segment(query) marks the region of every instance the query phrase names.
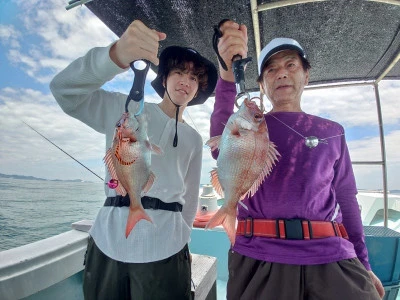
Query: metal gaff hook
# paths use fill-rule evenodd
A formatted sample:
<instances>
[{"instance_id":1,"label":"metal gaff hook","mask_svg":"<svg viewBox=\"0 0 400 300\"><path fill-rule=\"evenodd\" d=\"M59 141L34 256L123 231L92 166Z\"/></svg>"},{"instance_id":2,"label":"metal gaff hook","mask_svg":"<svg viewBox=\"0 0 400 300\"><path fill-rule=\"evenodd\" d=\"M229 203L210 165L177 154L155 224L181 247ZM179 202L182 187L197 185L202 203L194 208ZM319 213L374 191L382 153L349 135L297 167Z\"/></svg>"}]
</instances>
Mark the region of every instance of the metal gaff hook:
<instances>
[{"instance_id":1,"label":"metal gaff hook","mask_svg":"<svg viewBox=\"0 0 400 300\"><path fill-rule=\"evenodd\" d=\"M244 69L246 65L248 62L252 61L252 57L248 57L243 59L240 55L236 55L232 58L233 64L232 62L232 67L235 79L237 94L235 98L235 105L238 109L239 107L237 100L243 97L250 99L250 94L246 91L245 86L245 78Z\"/></svg>"},{"instance_id":2,"label":"metal gaff hook","mask_svg":"<svg viewBox=\"0 0 400 300\"><path fill-rule=\"evenodd\" d=\"M235 98L235 106L239 109L238 99L245 97L250 100L250 94L246 91L245 87L245 83L244 68L248 62L252 61L252 58L250 57L242 59L241 55L235 55L232 59L232 67L235 79L237 94ZM217 55L217 57L221 65L224 70L228 70L227 66L220 55L218 49L218 41L223 35L220 28L225 22L231 19L223 19L217 24L219 25L214 26L214 33L212 42L213 48ZM261 100L260 103L263 111L263 105Z\"/></svg>"},{"instance_id":3,"label":"metal gaff hook","mask_svg":"<svg viewBox=\"0 0 400 300\"><path fill-rule=\"evenodd\" d=\"M144 106L144 88L146 76L150 66L150 62L146 60L133 61L135 62L130 63L130 66L133 71L135 75L133 84L129 94L126 101L125 108L125 112L128 112L128 107L130 100L134 100L136 102L140 102L138 111L133 115L138 116L142 113ZM141 68L139 62L143 62L145 65Z\"/></svg>"},{"instance_id":4,"label":"metal gaff hook","mask_svg":"<svg viewBox=\"0 0 400 300\"><path fill-rule=\"evenodd\" d=\"M251 101L255 101L253 100L258 99L260 101L260 105L259 107L262 112L266 111L265 110L265 107L264 107L262 98L257 96L254 97L249 100Z\"/></svg>"}]
</instances>

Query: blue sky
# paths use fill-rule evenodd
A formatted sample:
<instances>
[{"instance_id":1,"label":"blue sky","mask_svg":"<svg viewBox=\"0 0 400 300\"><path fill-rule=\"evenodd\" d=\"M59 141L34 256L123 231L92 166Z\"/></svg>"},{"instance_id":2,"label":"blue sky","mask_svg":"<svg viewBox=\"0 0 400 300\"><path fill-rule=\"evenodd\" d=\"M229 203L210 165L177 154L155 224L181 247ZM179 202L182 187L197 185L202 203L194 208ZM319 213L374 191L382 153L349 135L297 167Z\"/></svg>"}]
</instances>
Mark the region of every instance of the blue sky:
<instances>
[{"instance_id":1,"label":"blue sky","mask_svg":"<svg viewBox=\"0 0 400 300\"><path fill-rule=\"evenodd\" d=\"M104 178L104 164L102 160L105 152L104 137L80 122L64 114L56 103L49 90L48 85L53 76L76 58L83 55L91 48L97 46L106 46L117 38L105 25L83 5L70 10L65 10L68 0L40 1L0 1L0 125L1 129L0 142L0 173L25 175L53 179L81 179L93 181L100 180L26 126L21 121L27 122L71 155ZM338 88L322 90L306 90L303 95L302 108L306 112L323 116L341 123L345 128L352 159L356 161L380 160L380 153L374 91L372 86L349 88ZM379 84L383 112L388 168L389 189L400 189L400 154L398 150L400 143L400 108L399 101L400 81L384 81ZM202 136L205 143L208 139L209 119L215 99L211 98L203 106L188 108L184 117ZM382 188L380 166L354 166L358 187L365 189ZM133 75L130 71L118 76L104 86L105 89L127 93L130 89ZM205 146L203 160L202 183L209 183L209 171L216 165L209 153L209 149ZM161 101L148 84L156 75L149 72L146 88L146 101L155 102Z\"/></svg>"}]
</instances>

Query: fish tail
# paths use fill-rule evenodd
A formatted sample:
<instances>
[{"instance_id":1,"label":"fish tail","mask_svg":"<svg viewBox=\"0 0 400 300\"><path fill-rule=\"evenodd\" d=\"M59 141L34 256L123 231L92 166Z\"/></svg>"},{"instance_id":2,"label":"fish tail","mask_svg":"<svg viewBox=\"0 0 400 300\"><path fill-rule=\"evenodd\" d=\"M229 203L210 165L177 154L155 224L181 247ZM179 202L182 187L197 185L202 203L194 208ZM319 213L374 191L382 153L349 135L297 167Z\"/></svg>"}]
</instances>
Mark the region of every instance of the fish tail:
<instances>
[{"instance_id":1,"label":"fish tail","mask_svg":"<svg viewBox=\"0 0 400 300\"><path fill-rule=\"evenodd\" d=\"M227 234L230 241L233 246L235 242L236 232L235 228L236 226L236 213L235 209L230 209L227 207L221 207L215 215L210 219L205 228L206 229L211 229L217 226L222 225L224 229Z\"/></svg>"},{"instance_id":2,"label":"fish tail","mask_svg":"<svg viewBox=\"0 0 400 300\"><path fill-rule=\"evenodd\" d=\"M127 239L134 226L141 220L146 220L152 223L153 223L151 218L148 215L143 208L131 208L130 206L126 227L126 231L125 234Z\"/></svg>"}]
</instances>

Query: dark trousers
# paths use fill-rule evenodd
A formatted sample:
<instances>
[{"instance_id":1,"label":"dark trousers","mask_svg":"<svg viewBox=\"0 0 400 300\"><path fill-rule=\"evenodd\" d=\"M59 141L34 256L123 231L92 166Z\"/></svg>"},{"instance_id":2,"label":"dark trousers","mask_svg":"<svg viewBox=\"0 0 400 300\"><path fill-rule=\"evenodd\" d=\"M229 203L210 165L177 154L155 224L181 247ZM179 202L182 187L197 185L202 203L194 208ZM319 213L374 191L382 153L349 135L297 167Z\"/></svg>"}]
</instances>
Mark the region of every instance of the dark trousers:
<instances>
[{"instance_id":1,"label":"dark trousers","mask_svg":"<svg viewBox=\"0 0 400 300\"><path fill-rule=\"evenodd\" d=\"M228 259L229 277L227 287L227 299L232 300L306 300L378 300L380 298L365 267L361 264L357 258L344 260L332 263L319 265L294 265L271 263L250 258L230 250Z\"/></svg>"},{"instance_id":2,"label":"dark trousers","mask_svg":"<svg viewBox=\"0 0 400 300\"><path fill-rule=\"evenodd\" d=\"M187 245L178 253L168 258L159 261L147 263L125 263L114 260L102 253L90 237L88 244L85 260L83 287L84 296L86 300L122 300L126 299L139 300L187 300L191 299L191 267L188 247Z\"/></svg>"}]
</instances>

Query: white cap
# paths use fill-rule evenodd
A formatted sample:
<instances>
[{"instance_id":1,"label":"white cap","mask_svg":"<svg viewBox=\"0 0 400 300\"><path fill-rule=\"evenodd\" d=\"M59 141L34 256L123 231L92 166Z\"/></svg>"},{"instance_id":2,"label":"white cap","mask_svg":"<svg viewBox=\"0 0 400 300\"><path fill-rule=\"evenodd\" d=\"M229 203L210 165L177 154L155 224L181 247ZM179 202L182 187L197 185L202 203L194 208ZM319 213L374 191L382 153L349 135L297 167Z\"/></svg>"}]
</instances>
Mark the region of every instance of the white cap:
<instances>
[{"instance_id":1,"label":"white cap","mask_svg":"<svg viewBox=\"0 0 400 300\"><path fill-rule=\"evenodd\" d=\"M289 38L275 38L266 45L262 50L259 57L258 64L258 74L261 75L261 72L265 64L269 59L271 56L281 51L286 50L296 50L299 54L301 57L306 58L306 55L303 48L302 47L296 40Z\"/></svg>"}]
</instances>

